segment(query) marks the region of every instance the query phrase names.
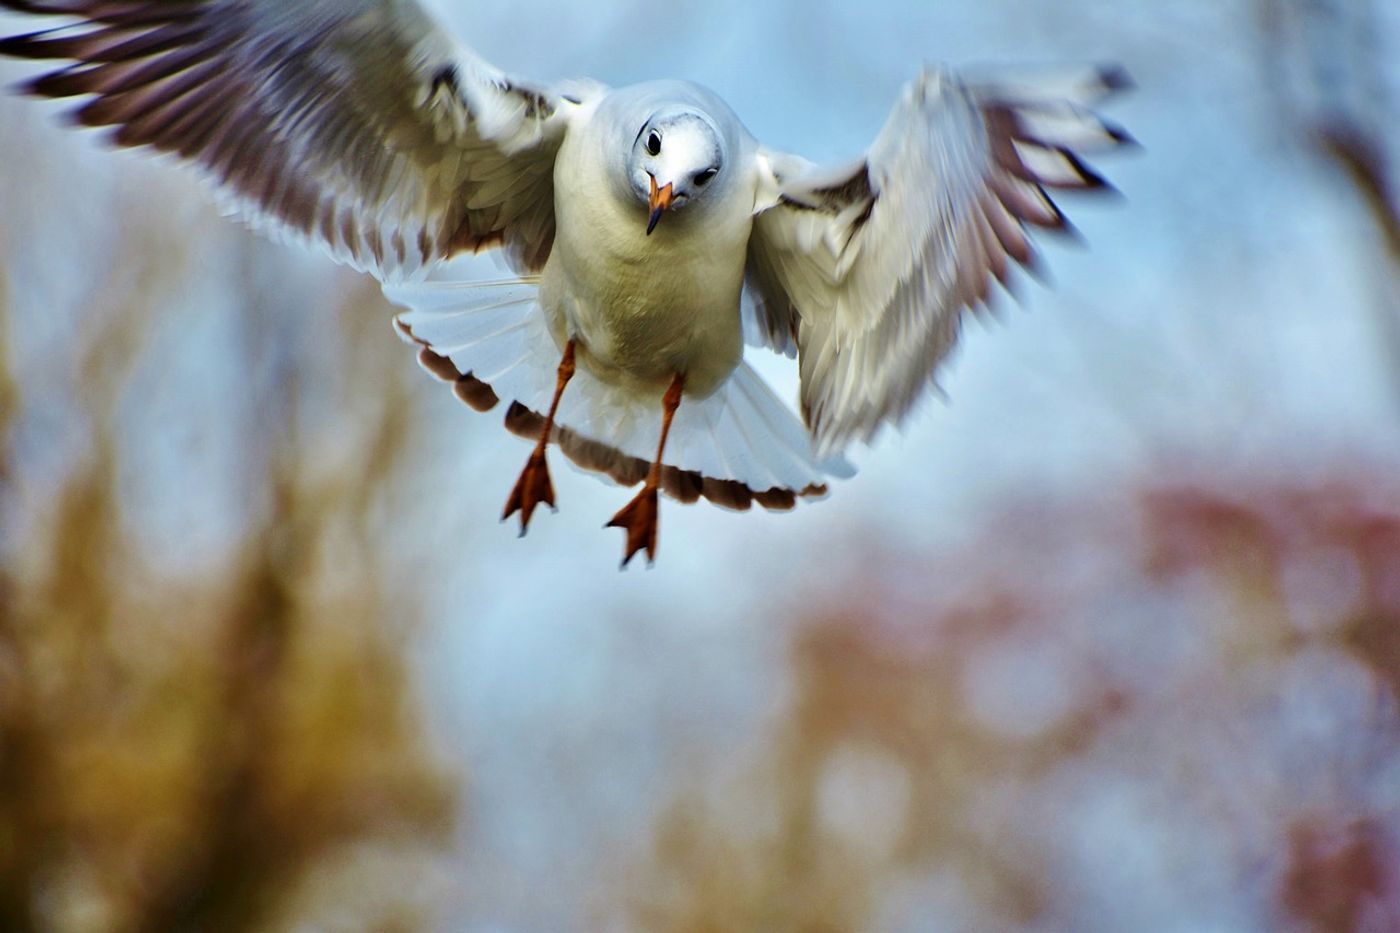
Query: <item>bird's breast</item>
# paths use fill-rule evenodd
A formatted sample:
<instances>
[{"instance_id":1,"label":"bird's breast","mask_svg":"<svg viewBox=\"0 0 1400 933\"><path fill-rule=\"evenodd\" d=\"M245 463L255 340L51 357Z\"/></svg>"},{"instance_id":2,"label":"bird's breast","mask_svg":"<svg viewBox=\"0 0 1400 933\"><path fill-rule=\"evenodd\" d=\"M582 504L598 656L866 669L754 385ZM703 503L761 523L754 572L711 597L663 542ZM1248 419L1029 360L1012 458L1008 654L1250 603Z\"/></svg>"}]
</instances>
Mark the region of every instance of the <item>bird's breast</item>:
<instances>
[{"instance_id":1,"label":"bird's breast","mask_svg":"<svg viewBox=\"0 0 1400 933\"><path fill-rule=\"evenodd\" d=\"M645 390L664 386L678 373L685 374L688 393L706 396L725 380L742 357L742 336L739 307L751 220L750 212L701 211L699 203L662 218L653 235L647 236L645 206L618 199L599 181L586 185L561 172L556 177L556 240L542 281L541 300L557 325L580 343L580 359L600 378L612 382L630 382Z\"/></svg>"}]
</instances>

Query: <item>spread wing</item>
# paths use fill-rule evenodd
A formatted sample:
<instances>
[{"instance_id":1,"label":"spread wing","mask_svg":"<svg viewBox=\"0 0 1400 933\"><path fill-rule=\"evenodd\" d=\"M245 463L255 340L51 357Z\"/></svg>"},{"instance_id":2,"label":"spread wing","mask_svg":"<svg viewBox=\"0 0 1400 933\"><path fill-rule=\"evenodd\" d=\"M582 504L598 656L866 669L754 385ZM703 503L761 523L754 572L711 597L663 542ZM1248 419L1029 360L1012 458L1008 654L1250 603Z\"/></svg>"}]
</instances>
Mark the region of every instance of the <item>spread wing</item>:
<instances>
[{"instance_id":1,"label":"spread wing","mask_svg":"<svg viewBox=\"0 0 1400 933\"><path fill-rule=\"evenodd\" d=\"M776 204L758 214L750 243L747 279L757 314L748 331L779 352L799 351L803 413L821 451L835 451L857 438L869 441L883 424L900 420L933 379L935 369L957 340L963 311L986 301L993 277L1005 283L1015 263L1029 266L1035 258L1026 225L1054 229L1068 226L1045 188L1095 189L1105 184L1075 153L1114 147L1129 140L1124 133L1091 113L1089 106L1127 83L1120 71L1096 70L1053 81L1024 84L967 84L944 72L929 71L909 86L868 154L852 166L823 170L795 157L768 152L759 157L777 190Z\"/></svg>"},{"instance_id":2,"label":"spread wing","mask_svg":"<svg viewBox=\"0 0 1400 933\"><path fill-rule=\"evenodd\" d=\"M28 91L52 98L90 96L74 115L81 125L115 127L111 137L118 146L150 146L196 162L230 193L247 216L296 236L321 242L340 260L383 277L402 276L461 251L504 245L515 268L525 273L542 267L554 239L552 165L572 107L593 85L562 91L519 82L491 66L440 28L414 0L0 0L0 7L68 18L67 25L0 40L0 54L26 58L70 60L70 65L31 81Z\"/></svg>"}]
</instances>

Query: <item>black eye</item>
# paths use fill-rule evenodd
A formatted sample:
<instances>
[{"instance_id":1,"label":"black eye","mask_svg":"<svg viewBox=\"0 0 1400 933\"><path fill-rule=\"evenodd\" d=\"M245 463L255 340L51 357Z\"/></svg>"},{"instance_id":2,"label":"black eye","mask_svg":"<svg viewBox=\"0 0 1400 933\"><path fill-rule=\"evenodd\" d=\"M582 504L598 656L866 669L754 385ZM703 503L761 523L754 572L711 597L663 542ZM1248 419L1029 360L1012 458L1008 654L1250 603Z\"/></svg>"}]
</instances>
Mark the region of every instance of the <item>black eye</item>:
<instances>
[{"instance_id":1,"label":"black eye","mask_svg":"<svg viewBox=\"0 0 1400 933\"><path fill-rule=\"evenodd\" d=\"M650 133L647 142L647 149L650 155L655 156L659 155L661 150L661 138L659 134L654 131Z\"/></svg>"},{"instance_id":2,"label":"black eye","mask_svg":"<svg viewBox=\"0 0 1400 933\"><path fill-rule=\"evenodd\" d=\"M718 173L719 169L711 167L695 175L693 180L698 187L702 187L708 184Z\"/></svg>"}]
</instances>

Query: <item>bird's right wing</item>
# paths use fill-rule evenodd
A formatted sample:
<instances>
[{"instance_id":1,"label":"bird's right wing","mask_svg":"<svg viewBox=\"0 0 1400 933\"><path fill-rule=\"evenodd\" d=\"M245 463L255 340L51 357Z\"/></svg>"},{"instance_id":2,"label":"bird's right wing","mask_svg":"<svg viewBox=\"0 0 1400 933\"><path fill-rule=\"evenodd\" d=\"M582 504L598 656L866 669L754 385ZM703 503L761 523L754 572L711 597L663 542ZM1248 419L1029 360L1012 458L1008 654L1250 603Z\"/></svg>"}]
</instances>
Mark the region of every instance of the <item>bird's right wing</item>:
<instances>
[{"instance_id":1,"label":"bird's right wing","mask_svg":"<svg viewBox=\"0 0 1400 933\"><path fill-rule=\"evenodd\" d=\"M503 245L518 271L540 270L554 241L552 164L574 105L599 88L587 83L561 90L517 81L490 65L439 27L415 0L0 0L0 7L77 21L0 41L0 54L33 59L67 59L71 65L33 80L26 89L45 97L91 96L75 115L81 125L116 127L111 137L120 146L150 146L202 165L251 218L325 245L336 258L385 278L405 275L463 251Z\"/></svg>"}]
</instances>

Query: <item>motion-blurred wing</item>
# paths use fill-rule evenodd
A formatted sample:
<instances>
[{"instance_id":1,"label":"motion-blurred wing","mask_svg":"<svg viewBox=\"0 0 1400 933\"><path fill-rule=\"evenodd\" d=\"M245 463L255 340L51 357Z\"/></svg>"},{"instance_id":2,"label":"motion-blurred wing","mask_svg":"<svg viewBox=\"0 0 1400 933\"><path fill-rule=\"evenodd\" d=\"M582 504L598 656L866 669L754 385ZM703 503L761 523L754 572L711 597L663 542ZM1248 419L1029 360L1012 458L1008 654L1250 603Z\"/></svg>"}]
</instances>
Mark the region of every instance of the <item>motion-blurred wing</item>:
<instances>
[{"instance_id":1,"label":"motion-blurred wing","mask_svg":"<svg viewBox=\"0 0 1400 933\"><path fill-rule=\"evenodd\" d=\"M0 53L24 58L73 60L73 65L31 81L27 90L48 97L93 96L74 116L83 125L116 127L112 137L119 146L149 146L190 159L211 172L252 218L325 244L336 258L384 277L405 274L458 252L503 245L520 271L538 270L548 256L554 234L552 169L573 97L511 79L447 35L414 0L0 0L0 8L77 18L77 23L0 41Z\"/></svg>"},{"instance_id":2,"label":"motion-blurred wing","mask_svg":"<svg viewBox=\"0 0 1400 933\"><path fill-rule=\"evenodd\" d=\"M746 276L756 304L756 325L764 343L781 352L799 351L804 415L821 451L835 451L857 438L869 440L884 423L900 421L931 380L935 369L957 340L963 311L986 300L992 276L1005 283L1013 261L1030 266L1034 255L1025 225L1062 229L1068 224L1044 188L1094 189L1105 185L1074 153L1111 148L1126 141L1125 133L1097 118L1087 107L1126 84L1121 72L1095 70L1056 80L1025 84L967 84L946 73L930 71L909 86L865 159L847 167L821 170L798 158L769 152L762 156L779 192L776 205L757 214Z\"/></svg>"}]
</instances>

